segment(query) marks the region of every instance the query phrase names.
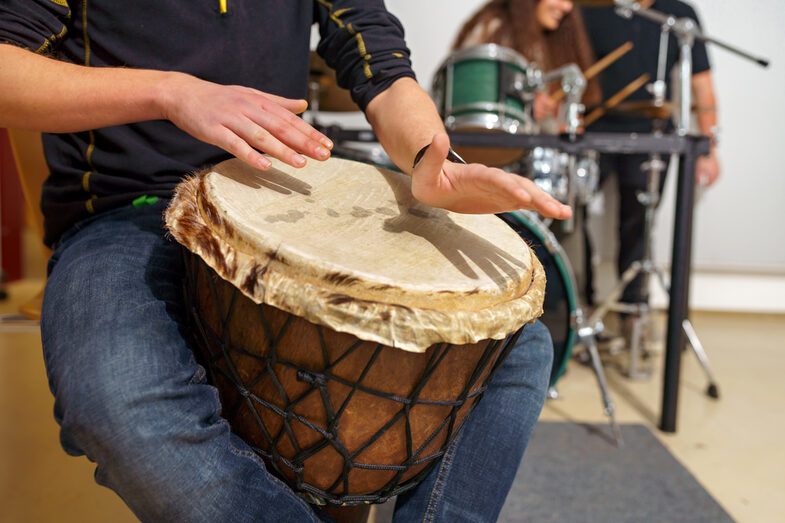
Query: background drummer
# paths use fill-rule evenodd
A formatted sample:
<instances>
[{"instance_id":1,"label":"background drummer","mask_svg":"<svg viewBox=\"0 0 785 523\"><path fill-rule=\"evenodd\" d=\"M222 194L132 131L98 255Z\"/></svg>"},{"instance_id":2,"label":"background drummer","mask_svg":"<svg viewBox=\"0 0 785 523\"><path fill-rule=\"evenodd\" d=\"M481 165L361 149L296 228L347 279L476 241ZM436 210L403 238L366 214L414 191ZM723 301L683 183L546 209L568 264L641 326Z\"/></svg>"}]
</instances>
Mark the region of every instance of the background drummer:
<instances>
[{"instance_id":1,"label":"background drummer","mask_svg":"<svg viewBox=\"0 0 785 523\"><path fill-rule=\"evenodd\" d=\"M645 72L653 79L657 77L660 25L639 17L621 18L613 7L583 8L583 15L595 51L600 57L630 40L634 45L633 49L603 71L600 77L604 100L609 98ZM647 176L640 166L650 158L646 154L620 155L602 154L600 167L601 179L605 180L613 174L617 175L619 194L619 245L617 268L619 275L634 261L642 258L644 247L644 207L637 198L637 192L647 188ZM697 39L693 47L693 67L692 88L699 132L712 138L710 155L699 158L696 168L696 181L705 186L712 185L720 176L720 167L716 152L717 136L717 108L710 66L705 44ZM610 112L587 129L592 132L652 133L654 121L650 116L618 112ZM691 6L678 0L643 0L638 3L644 8L649 8L678 17L688 17L698 22L697 14ZM628 303L648 303L648 289L643 288L642 278L638 276L624 290L621 301ZM670 72L679 59L679 50L675 36L670 36L665 80L668 88L666 100L671 100L672 89ZM642 86L628 100L650 101L654 96ZM628 338L634 317L627 316L623 323L623 331ZM663 131L673 131L673 124L668 116ZM593 293L590 276L586 295L590 301ZM664 185L666 170L660 178L660 193ZM586 269L591 274L591 266Z\"/></svg>"},{"instance_id":2,"label":"background drummer","mask_svg":"<svg viewBox=\"0 0 785 523\"><path fill-rule=\"evenodd\" d=\"M319 50L364 112L388 153L400 168L411 175L414 195L424 203L463 212L489 213L528 208L554 218L567 218L571 211L521 177L479 165L459 165L446 161L449 141L431 99L415 82L400 23L386 11L382 1L218 2L211 3L8 0L0 13L0 126L42 130L51 174L42 191L47 244L53 248L41 322L45 360L63 446L70 455L85 455L97 464L96 481L116 491L140 519L158 521L316 521L319 515L265 469L259 457L222 420L215 390L205 384L205 370L196 364L184 338L180 248L164 235L160 216L172 189L185 174L233 155L260 169L271 167L263 152L295 167L330 157L331 142L296 116L305 109L310 26L318 21L322 37ZM501 508L545 396L553 349L546 329L539 323L527 326L517 345L500 369L458 440L420 486L399 498L396 520L493 521Z\"/></svg>"},{"instance_id":3,"label":"background drummer","mask_svg":"<svg viewBox=\"0 0 785 523\"><path fill-rule=\"evenodd\" d=\"M461 28L453 45L453 50L488 43L492 43L516 50L528 60L536 63L541 70L546 72L573 62L585 71L595 60L579 10L575 10L572 0L490 0L469 18ZM553 125L558 111L558 103L552 100L548 93L541 92L536 95L533 105L533 116L537 122L550 122L543 131L559 132L558 125ZM590 80L584 93L584 105L597 105L601 100L601 90L596 80Z\"/></svg>"}]
</instances>

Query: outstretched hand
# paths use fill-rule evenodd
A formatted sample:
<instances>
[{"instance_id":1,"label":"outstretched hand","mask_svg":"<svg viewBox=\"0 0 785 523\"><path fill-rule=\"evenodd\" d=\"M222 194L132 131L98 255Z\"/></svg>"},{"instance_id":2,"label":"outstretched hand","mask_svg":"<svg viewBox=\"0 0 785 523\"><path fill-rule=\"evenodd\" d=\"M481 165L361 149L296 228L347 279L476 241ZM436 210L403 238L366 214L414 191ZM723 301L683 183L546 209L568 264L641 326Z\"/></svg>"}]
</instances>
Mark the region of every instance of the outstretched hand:
<instances>
[{"instance_id":1,"label":"outstretched hand","mask_svg":"<svg viewBox=\"0 0 785 523\"><path fill-rule=\"evenodd\" d=\"M297 116L307 108L307 102L303 100L288 99L241 86L226 86L204 81L189 75L180 74L168 84L164 116L181 129L200 140L218 146L254 167L267 170L272 164L261 152L265 153L295 167L303 167L306 161L303 155L319 160L328 159L333 144L328 138Z\"/></svg>"},{"instance_id":2,"label":"outstretched hand","mask_svg":"<svg viewBox=\"0 0 785 523\"><path fill-rule=\"evenodd\" d=\"M465 164L453 163L446 160L449 148L449 138L444 132L433 136L432 142L412 173L412 192L419 201L432 206L444 208L455 212L477 214L508 212L523 209L536 211L546 217L558 219L568 219L572 214L570 207L562 204L539 188L530 180L521 176L498 169L479 164Z\"/></svg>"}]
</instances>

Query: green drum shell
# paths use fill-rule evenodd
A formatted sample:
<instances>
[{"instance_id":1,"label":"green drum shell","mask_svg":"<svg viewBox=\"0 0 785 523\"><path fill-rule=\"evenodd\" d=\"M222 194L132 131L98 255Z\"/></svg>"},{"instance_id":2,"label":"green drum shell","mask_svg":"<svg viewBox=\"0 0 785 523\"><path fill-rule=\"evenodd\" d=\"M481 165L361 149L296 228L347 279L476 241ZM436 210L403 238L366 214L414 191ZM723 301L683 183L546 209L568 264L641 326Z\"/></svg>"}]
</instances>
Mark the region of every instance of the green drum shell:
<instances>
[{"instance_id":1,"label":"green drum shell","mask_svg":"<svg viewBox=\"0 0 785 523\"><path fill-rule=\"evenodd\" d=\"M526 89L527 80L531 75L531 66L521 55L510 49L491 44L487 44L458 51L449 56L441 66L435 78L433 92L434 99L447 129L451 131L495 132L511 134L530 133L534 131L534 122L528 111L526 96L530 94ZM462 147L455 150L467 161L496 166L509 165L517 161L526 153L522 150L494 147Z\"/></svg>"},{"instance_id":2,"label":"green drum shell","mask_svg":"<svg viewBox=\"0 0 785 523\"><path fill-rule=\"evenodd\" d=\"M479 112L477 109L472 109L472 104L476 104L492 102L497 104L501 103L511 109L507 116L513 118L517 116L517 112L523 113L526 109L525 105L515 98L506 97L503 101L499 101L500 72L503 62L478 59L463 61L452 64L453 85L452 92L452 109L449 116L458 117ZM523 74L526 72L513 64L508 63L507 66Z\"/></svg>"}]
</instances>

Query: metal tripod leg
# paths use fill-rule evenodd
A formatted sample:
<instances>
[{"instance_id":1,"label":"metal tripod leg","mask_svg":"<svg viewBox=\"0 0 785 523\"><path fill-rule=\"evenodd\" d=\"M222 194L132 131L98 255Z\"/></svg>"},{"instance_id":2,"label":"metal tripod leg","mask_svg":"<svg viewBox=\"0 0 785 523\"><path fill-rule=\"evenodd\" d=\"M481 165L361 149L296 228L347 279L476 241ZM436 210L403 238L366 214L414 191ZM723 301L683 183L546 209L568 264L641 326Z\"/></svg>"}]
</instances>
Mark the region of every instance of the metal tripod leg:
<instances>
[{"instance_id":1,"label":"metal tripod leg","mask_svg":"<svg viewBox=\"0 0 785 523\"><path fill-rule=\"evenodd\" d=\"M707 376L709 381L709 385L706 392L711 397L717 399L719 398L719 393L717 384L710 367L707 355L706 354L689 319L684 319L682 323L682 327L688 339L689 343L697 357Z\"/></svg>"},{"instance_id":2,"label":"metal tripod leg","mask_svg":"<svg viewBox=\"0 0 785 523\"><path fill-rule=\"evenodd\" d=\"M590 356L592 364L601 392L604 409L604 413L609 417L609 421L618 447L623 447L623 440L620 429L615 418L615 408L609 393L607 381L596 345L595 336L595 330L592 326L579 327L577 334L578 338L577 343L583 345L587 350Z\"/></svg>"},{"instance_id":3,"label":"metal tripod leg","mask_svg":"<svg viewBox=\"0 0 785 523\"><path fill-rule=\"evenodd\" d=\"M711 369L708 357L689 319L684 319L682 323L682 328L690 345L705 373L709 382L706 392L711 398L718 399L719 395L718 385ZM659 282L666 293L670 296L670 288L667 284L661 271L657 268L653 271L657 274Z\"/></svg>"}]
</instances>

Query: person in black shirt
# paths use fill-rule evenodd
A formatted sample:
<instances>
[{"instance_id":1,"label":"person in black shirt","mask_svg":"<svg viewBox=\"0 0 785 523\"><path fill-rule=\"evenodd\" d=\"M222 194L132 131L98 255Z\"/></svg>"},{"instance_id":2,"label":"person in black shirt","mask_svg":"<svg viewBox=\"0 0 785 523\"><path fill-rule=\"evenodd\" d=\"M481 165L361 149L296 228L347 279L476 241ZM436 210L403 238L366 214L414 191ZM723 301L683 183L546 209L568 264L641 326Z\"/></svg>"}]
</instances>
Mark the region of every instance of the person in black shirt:
<instances>
[{"instance_id":1,"label":"person in black shirt","mask_svg":"<svg viewBox=\"0 0 785 523\"><path fill-rule=\"evenodd\" d=\"M658 58L661 28L658 24L638 16L627 19L618 15L613 7L582 8L586 26L596 54L601 57L629 40L634 44L634 48L602 72L600 78L604 99L608 99L642 74L648 73L654 81L657 77ZM638 200L636 193L647 188L647 176L640 166L649 159L647 155L602 155L600 168L603 181L615 172L618 180L620 200L619 223L619 248L617 266L620 275L634 261L642 258L644 247L644 208ZM704 43L696 40L693 49L693 70L692 85L695 109L700 132L712 138L711 154L698 159L696 172L697 182L705 186L713 184L719 176L720 168L716 152L716 138L717 110L709 61ZM653 120L646 117L610 112L586 130L594 132L649 133L653 132ZM678 0L643 0L639 5L681 18L686 17L699 22L693 7ZM647 290L642 287L640 275L626 287L621 298L624 303L648 302ZM679 58L679 49L675 35L670 35L666 72L667 91L666 99L671 100L672 90L669 73ZM626 101L651 100L654 96L643 86L630 96ZM669 131L674 127L669 121L662 130ZM593 292L589 281L587 292L590 300ZM664 185L665 177L663 172L660 182L660 192Z\"/></svg>"},{"instance_id":2,"label":"person in black shirt","mask_svg":"<svg viewBox=\"0 0 785 523\"><path fill-rule=\"evenodd\" d=\"M447 161L449 139L430 97L415 81L399 21L387 11L382 0L211 1L5 0L0 7L0 126L44 131L45 153L51 172L42 197L47 243L53 247L41 321L45 361L63 448L71 455L85 455L97 464L96 481L116 491L140 519L147 521L314 521L323 516L268 471L253 449L229 430L216 395L186 343L181 282L183 270L180 248L163 232L161 214L174 187L186 174L234 156L261 170L272 166L265 153L295 167L330 157L331 141L295 115L305 110L311 25L318 23L321 37L317 51L336 72L340 86L350 89L394 163L412 176L412 192L421 202L459 212L490 213L528 208L561 220L572 212L522 177L480 165L463 165ZM525 349L517 345L499 368L484 397L448 453L419 486L398 497L397 520L493 520L498 515L544 401L553 349L547 331L539 322L524 330Z\"/></svg>"}]
</instances>

